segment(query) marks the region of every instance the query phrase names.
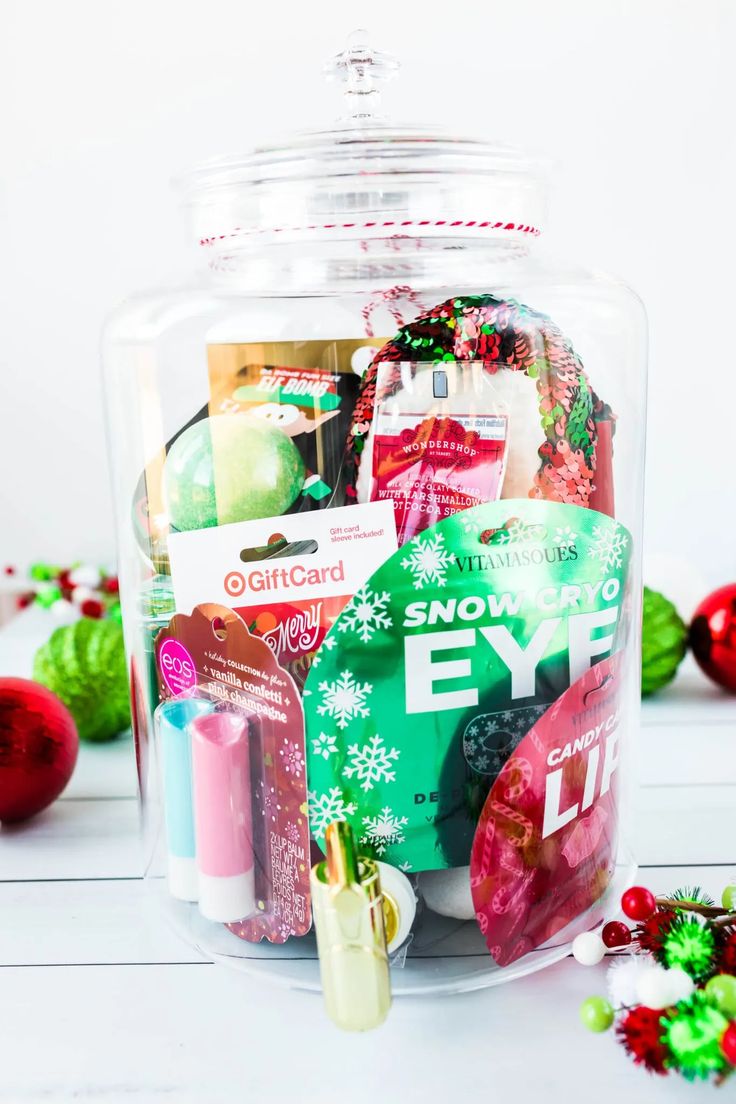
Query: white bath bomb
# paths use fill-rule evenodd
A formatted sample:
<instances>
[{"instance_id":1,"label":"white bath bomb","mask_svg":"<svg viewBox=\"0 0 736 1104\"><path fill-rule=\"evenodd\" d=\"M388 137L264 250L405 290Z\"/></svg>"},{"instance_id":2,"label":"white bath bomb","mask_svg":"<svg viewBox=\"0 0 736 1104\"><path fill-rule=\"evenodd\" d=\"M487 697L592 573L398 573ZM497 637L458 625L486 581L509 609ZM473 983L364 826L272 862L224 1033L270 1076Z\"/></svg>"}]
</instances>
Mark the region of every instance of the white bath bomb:
<instances>
[{"instance_id":1,"label":"white bath bomb","mask_svg":"<svg viewBox=\"0 0 736 1104\"><path fill-rule=\"evenodd\" d=\"M438 399L433 396L434 365L420 366L412 379L408 366L402 369L402 385L396 394L384 400L381 409L382 433L392 433L392 420L408 414L416 416L417 424L429 416L443 417L457 415L469 417L504 416L508 417L508 435L506 445L506 469L501 498L527 498L540 464L538 450L544 439L535 382L519 370L499 368L495 374L488 373L480 364L463 364L457 362L440 365L448 378L448 399ZM379 412L377 404L361 456L356 488L359 503L370 501L373 493L373 450Z\"/></svg>"},{"instance_id":2,"label":"white bath bomb","mask_svg":"<svg viewBox=\"0 0 736 1104\"><path fill-rule=\"evenodd\" d=\"M419 874L417 886L428 908L439 915L460 920L472 920L475 915L470 886L470 868L466 866L444 870L426 871Z\"/></svg>"}]
</instances>

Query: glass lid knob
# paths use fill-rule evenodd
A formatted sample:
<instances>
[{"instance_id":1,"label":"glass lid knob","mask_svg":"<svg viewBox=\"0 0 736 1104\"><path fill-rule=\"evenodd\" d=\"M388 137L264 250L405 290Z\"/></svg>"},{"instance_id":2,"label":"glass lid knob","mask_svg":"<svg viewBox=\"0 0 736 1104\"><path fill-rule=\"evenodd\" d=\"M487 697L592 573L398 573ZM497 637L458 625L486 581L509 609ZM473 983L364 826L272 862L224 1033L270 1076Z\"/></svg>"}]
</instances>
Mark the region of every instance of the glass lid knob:
<instances>
[{"instance_id":1,"label":"glass lid knob","mask_svg":"<svg viewBox=\"0 0 736 1104\"><path fill-rule=\"evenodd\" d=\"M379 51L370 46L368 32L360 28L349 35L344 50L329 61L323 69L328 80L339 81L343 84L344 98L344 108L339 120L360 124L382 121L383 117L378 113L383 85L393 77L399 68L399 63L393 56Z\"/></svg>"}]
</instances>

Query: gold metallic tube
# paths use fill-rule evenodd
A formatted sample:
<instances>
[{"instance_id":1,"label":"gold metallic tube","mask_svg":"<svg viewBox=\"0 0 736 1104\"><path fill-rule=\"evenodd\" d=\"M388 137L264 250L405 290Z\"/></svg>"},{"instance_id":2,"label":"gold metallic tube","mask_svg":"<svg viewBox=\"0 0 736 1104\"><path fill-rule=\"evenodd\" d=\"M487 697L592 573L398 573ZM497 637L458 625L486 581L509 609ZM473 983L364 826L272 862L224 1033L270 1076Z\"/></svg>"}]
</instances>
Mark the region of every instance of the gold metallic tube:
<instances>
[{"instance_id":1,"label":"gold metallic tube","mask_svg":"<svg viewBox=\"0 0 736 1104\"><path fill-rule=\"evenodd\" d=\"M326 830L326 861L316 864L311 871L312 903L326 1010L333 1022L344 1030L359 1031L369 1030L383 1023L391 1006L391 992L382 896L378 868L372 860L358 858L351 829L347 822L334 822Z\"/></svg>"}]
</instances>

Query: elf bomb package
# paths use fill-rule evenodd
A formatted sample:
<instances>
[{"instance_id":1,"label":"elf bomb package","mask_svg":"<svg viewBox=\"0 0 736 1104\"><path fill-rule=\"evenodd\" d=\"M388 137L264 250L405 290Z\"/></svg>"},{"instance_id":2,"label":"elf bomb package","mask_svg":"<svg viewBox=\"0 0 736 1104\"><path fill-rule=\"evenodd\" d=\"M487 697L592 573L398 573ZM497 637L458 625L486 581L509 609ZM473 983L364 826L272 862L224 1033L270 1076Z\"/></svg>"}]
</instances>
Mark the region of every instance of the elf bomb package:
<instances>
[{"instance_id":1,"label":"elf bomb package","mask_svg":"<svg viewBox=\"0 0 736 1104\"><path fill-rule=\"evenodd\" d=\"M393 992L462 989L513 978L565 955L572 936L597 924L635 869L627 840L626 764L638 697L639 576L645 333L640 304L619 282L545 264L534 256L544 202L538 167L524 156L480 142L394 128L373 118L385 59L361 43L352 44L334 63L347 88L346 116L335 130L204 167L181 181L209 273L202 291L138 300L111 319L106 340L107 381L120 526L120 568L140 782L151 846L150 876L180 930L214 957L308 987L318 986L317 951L329 1012L343 1027L368 1027L384 1018Z\"/></svg>"}]
</instances>

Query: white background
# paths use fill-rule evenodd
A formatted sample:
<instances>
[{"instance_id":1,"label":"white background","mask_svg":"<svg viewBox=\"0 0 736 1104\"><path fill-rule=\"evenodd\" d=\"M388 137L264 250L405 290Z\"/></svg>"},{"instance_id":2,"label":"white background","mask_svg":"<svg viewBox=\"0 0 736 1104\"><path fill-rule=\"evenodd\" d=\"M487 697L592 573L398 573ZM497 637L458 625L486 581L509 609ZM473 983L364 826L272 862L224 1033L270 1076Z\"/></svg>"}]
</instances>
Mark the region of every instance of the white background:
<instances>
[{"instance_id":1,"label":"white background","mask_svg":"<svg viewBox=\"0 0 736 1104\"><path fill-rule=\"evenodd\" d=\"M557 169L548 237L558 253L623 276L643 297L652 323L646 540L648 553L689 560L693 574L714 585L735 576L733 462L736 359L731 327L734 310L734 0L474 0L273 1L215 0L0 0L0 306L0 559L25 565L31 558L112 560L114 543L98 365L99 330L106 312L130 291L186 275L192 263L186 229L167 186L171 175L209 156L241 150L276 133L328 124L337 112L336 94L319 76L323 59L339 50L348 31L368 24L375 44L400 56L404 69L386 99L395 118L438 123L539 151L555 158ZM664 586L670 576L661 561L649 568L650 584Z\"/></svg>"}]
</instances>

